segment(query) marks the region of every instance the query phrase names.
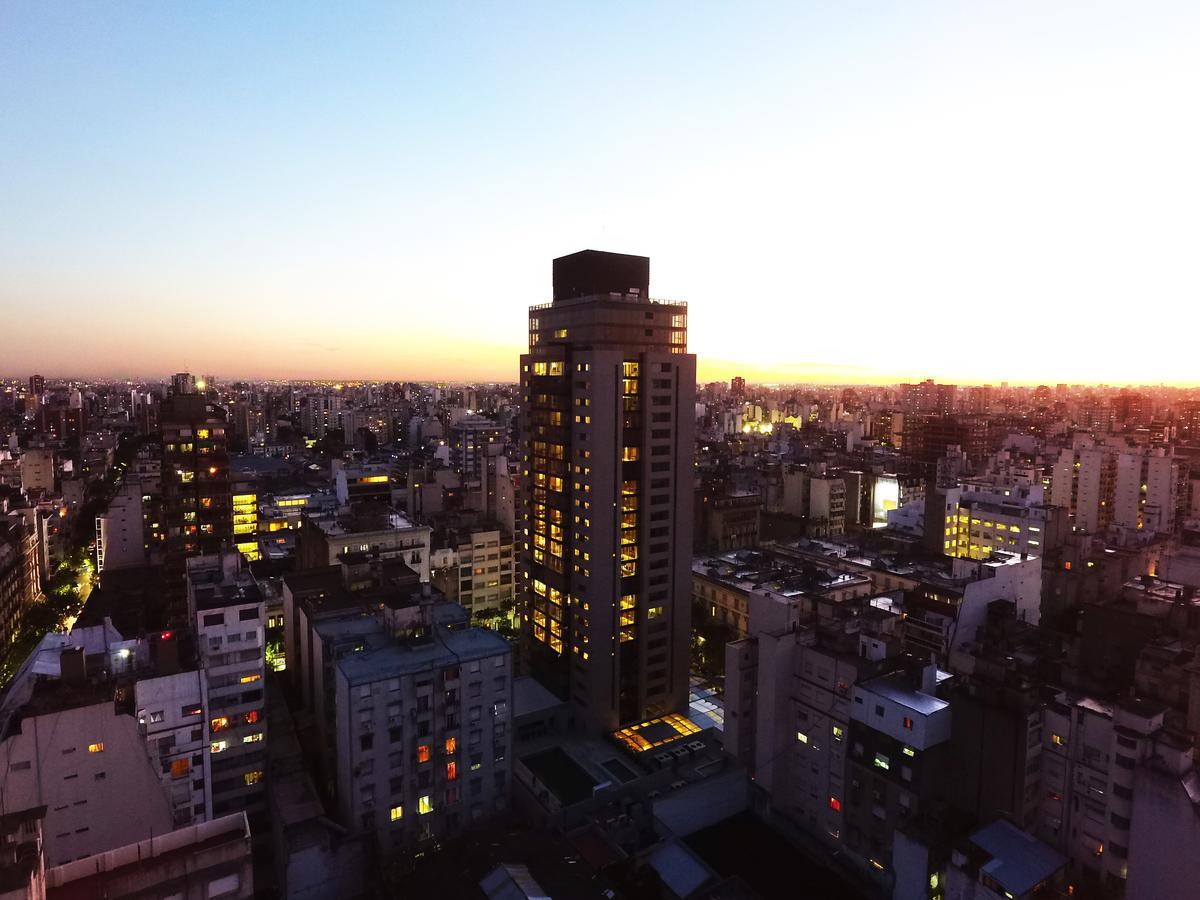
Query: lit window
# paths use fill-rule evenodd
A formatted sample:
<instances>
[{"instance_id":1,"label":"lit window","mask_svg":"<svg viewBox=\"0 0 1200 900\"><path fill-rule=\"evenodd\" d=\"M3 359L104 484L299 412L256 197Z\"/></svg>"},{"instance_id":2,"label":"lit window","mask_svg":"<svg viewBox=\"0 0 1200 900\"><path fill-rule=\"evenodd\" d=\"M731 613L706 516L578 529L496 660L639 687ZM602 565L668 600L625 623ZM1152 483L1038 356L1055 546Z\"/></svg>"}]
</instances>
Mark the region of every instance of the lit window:
<instances>
[{"instance_id":1,"label":"lit window","mask_svg":"<svg viewBox=\"0 0 1200 900\"><path fill-rule=\"evenodd\" d=\"M210 752L214 754L222 752L228 748L228 741L222 740L220 741L215 741L210 744Z\"/></svg>"},{"instance_id":2,"label":"lit window","mask_svg":"<svg viewBox=\"0 0 1200 900\"><path fill-rule=\"evenodd\" d=\"M455 753L457 749L457 741L456 737L448 737L445 741L445 752L447 755L451 755Z\"/></svg>"},{"instance_id":3,"label":"lit window","mask_svg":"<svg viewBox=\"0 0 1200 900\"><path fill-rule=\"evenodd\" d=\"M844 737L844 727L837 725L832 726L833 739L836 741L841 741Z\"/></svg>"},{"instance_id":4,"label":"lit window","mask_svg":"<svg viewBox=\"0 0 1200 900\"><path fill-rule=\"evenodd\" d=\"M396 805L391 807L389 813L390 821L395 822L401 820L403 815L403 810L402 805Z\"/></svg>"},{"instance_id":5,"label":"lit window","mask_svg":"<svg viewBox=\"0 0 1200 900\"><path fill-rule=\"evenodd\" d=\"M262 781L263 776L263 772L259 770L244 773L244 781L247 786L258 784Z\"/></svg>"},{"instance_id":6,"label":"lit window","mask_svg":"<svg viewBox=\"0 0 1200 900\"><path fill-rule=\"evenodd\" d=\"M911 747L906 746L901 750L905 756L911 757L915 757L915 750Z\"/></svg>"},{"instance_id":7,"label":"lit window","mask_svg":"<svg viewBox=\"0 0 1200 900\"><path fill-rule=\"evenodd\" d=\"M455 761L451 761L446 764L446 777L447 781L453 781L457 779L457 764Z\"/></svg>"},{"instance_id":8,"label":"lit window","mask_svg":"<svg viewBox=\"0 0 1200 900\"><path fill-rule=\"evenodd\" d=\"M797 732L797 740L804 744L808 744L809 740L807 735L801 732Z\"/></svg>"},{"instance_id":9,"label":"lit window","mask_svg":"<svg viewBox=\"0 0 1200 900\"><path fill-rule=\"evenodd\" d=\"M836 812L841 810L841 803L839 799L831 796L829 800L829 804L830 808Z\"/></svg>"},{"instance_id":10,"label":"lit window","mask_svg":"<svg viewBox=\"0 0 1200 900\"><path fill-rule=\"evenodd\" d=\"M1060 746L1061 747L1066 745L1066 740L1061 736L1057 734L1051 733L1051 739L1052 743L1056 746Z\"/></svg>"},{"instance_id":11,"label":"lit window","mask_svg":"<svg viewBox=\"0 0 1200 900\"><path fill-rule=\"evenodd\" d=\"M429 795L419 797L418 802L418 812L421 816L432 812L433 806Z\"/></svg>"},{"instance_id":12,"label":"lit window","mask_svg":"<svg viewBox=\"0 0 1200 900\"><path fill-rule=\"evenodd\" d=\"M255 682L261 679L261 674L253 673L255 674L251 674L243 675L240 679L240 683L250 683Z\"/></svg>"},{"instance_id":13,"label":"lit window","mask_svg":"<svg viewBox=\"0 0 1200 900\"><path fill-rule=\"evenodd\" d=\"M430 755L430 749L429 745L419 745L417 749L417 758L419 763L424 763L429 761Z\"/></svg>"},{"instance_id":14,"label":"lit window","mask_svg":"<svg viewBox=\"0 0 1200 900\"><path fill-rule=\"evenodd\" d=\"M874 760L874 765L879 768L886 771L890 768L889 758L881 753L876 753Z\"/></svg>"},{"instance_id":15,"label":"lit window","mask_svg":"<svg viewBox=\"0 0 1200 900\"><path fill-rule=\"evenodd\" d=\"M252 734L243 737L243 743L250 744L248 743L262 742L264 735L260 732Z\"/></svg>"},{"instance_id":16,"label":"lit window","mask_svg":"<svg viewBox=\"0 0 1200 900\"><path fill-rule=\"evenodd\" d=\"M228 726L229 722L227 717L218 717L210 720L210 728L213 733L219 732Z\"/></svg>"},{"instance_id":17,"label":"lit window","mask_svg":"<svg viewBox=\"0 0 1200 900\"><path fill-rule=\"evenodd\" d=\"M913 719L909 717L905 717L903 720L903 727L907 730L913 730Z\"/></svg>"},{"instance_id":18,"label":"lit window","mask_svg":"<svg viewBox=\"0 0 1200 900\"><path fill-rule=\"evenodd\" d=\"M99 753L104 751L104 742L97 742L88 745L88 753Z\"/></svg>"},{"instance_id":19,"label":"lit window","mask_svg":"<svg viewBox=\"0 0 1200 900\"><path fill-rule=\"evenodd\" d=\"M176 779L186 777L190 772L190 759L187 757L183 757L171 761L170 770L171 778Z\"/></svg>"}]
</instances>

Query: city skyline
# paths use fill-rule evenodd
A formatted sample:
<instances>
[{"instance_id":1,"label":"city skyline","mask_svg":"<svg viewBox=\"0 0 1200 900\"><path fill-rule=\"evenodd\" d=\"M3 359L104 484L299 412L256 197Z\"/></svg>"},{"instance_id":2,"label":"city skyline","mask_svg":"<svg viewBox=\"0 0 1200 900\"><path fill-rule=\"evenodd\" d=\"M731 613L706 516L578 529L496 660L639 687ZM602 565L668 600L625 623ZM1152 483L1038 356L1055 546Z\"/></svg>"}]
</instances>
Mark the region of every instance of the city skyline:
<instances>
[{"instance_id":1,"label":"city skyline","mask_svg":"<svg viewBox=\"0 0 1200 900\"><path fill-rule=\"evenodd\" d=\"M1182 0L815 3L401 3L103 4L0 2L0 772L0 900L139 896L361 900L408 896L855 900L1195 900L1200 879L1200 366L1196 365L1200 186L1200 6Z\"/></svg>"},{"instance_id":2,"label":"city skyline","mask_svg":"<svg viewBox=\"0 0 1200 900\"><path fill-rule=\"evenodd\" d=\"M0 144L0 188L6 198L0 301L7 309L5 370L88 376L206 369L249 377L513 380L523 337L515 311L545 299L546 260L585 246L653 256L657 294L690 299L701 378L881 384L927 376L954 383L1190 383L1190 330L1140 320L1133 310L1189 310L1198 284L1188 256L1196 240L1198 125L1175 111L1191 106L1199 16L1185 4L1162 4L1139 16L1115 7L1022 4L993 11L884 6L852 16L805 7L695 10L683 24L669 7L576 11L455 8L434 12L365 6L348 13L266 6L235 16L136 6L100 13L81 6L9 6L0 39L6 74L0 92L14 139ZM1121 352L1131 325L1147 340L1142 352ZM45 315L65 319L47 353ZM1040 340L1009 338L1018 322Z\"/></svg>"}]
</instances>

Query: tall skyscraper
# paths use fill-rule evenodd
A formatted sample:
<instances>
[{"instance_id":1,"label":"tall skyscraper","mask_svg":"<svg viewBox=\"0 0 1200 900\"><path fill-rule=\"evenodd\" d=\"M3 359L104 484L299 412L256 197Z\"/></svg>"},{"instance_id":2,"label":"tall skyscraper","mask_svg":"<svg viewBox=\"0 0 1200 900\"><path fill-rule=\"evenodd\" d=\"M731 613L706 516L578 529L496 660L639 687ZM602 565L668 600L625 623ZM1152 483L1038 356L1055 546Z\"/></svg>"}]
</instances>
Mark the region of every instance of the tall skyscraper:
<instances>
[{"instance_id":1,"label":"tall skyscraper","mask_svg":"<svg viewBox=\"0 0 1200 900\"><path fill-rule=\"evenodd\" d=\"M227 419L225 410L199 393L175 393L162 402L160 414L162 434L162 512L166 533L165 569L168 597L173 616L179 623L186 617L184 576L187 558L203 554L215 554L233 544L233 512L228 450Z\"/></svg>"},{"instance_id":2,"label":"tall skyscraper","mask_svg":"<svg viewBox=\"0 0 1200 900\"><path fill-rule=\"evenodd\" d=\"M686 350L687 304L649 299L649 259L643 257L587 250L553 261L553 302L529 308L529 352L521 357L523 489L520 520L523 651L531 673L573 705L577 724L587 731L607 731L685 709L688 691L695 378L697 360Z\"/></svg>"}]
</instances>

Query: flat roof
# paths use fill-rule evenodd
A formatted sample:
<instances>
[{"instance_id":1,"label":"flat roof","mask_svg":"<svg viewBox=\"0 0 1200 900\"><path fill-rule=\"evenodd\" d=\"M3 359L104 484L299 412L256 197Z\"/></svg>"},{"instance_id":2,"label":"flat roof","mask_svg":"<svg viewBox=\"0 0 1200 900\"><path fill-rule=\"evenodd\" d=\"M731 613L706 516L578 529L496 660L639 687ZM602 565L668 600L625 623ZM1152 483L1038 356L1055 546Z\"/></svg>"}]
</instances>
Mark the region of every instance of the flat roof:
<instances>
[{"instance_id":1,"label":"flat roof","mask_svg":"<svg viewBox=\"0 0 1200 900\"><path fill-rule=\"evenodd\" d=\"M564 804L568 806L592 798L594 788L598 782L560 747L556 746L521 758L521 762Z\"/></svg>"},{"instance_id":2,"label":"flat roof","mask_svg":"<svg viewBox=\"0 0 1200 900\"><path fill-rule=\"evenodd\" d=\"M863 683L863 689L894 702L925 716L931 715L949 707L949 703L935 696L923 692L912 686L906 673L902 671L897 671ZM942 676L949 677L947 673L938 672L938 681L946 680Z\"/></svg>"},{"instance_id":3,"label":"flat roof","mask_svg":"<svg viewBox=\"0 0 1200 900\"><path fill-rule=\"evenodd\" d=\"M557 697L532 676L522 676L513 679L513 691L514 717L536 714L563 705L564 701Z\"/></svg>"},{"instance_id":4,"label":"flat roof","mask_svg":"<svg viewBox=\"0 0 1200 900\"><path fill-rule=\"evenodd\" d=\"M432 637L426 640L395 641L378 648L368 648L363 651L345 656L337 661L338 668L351 685L374 682L386 678L400 676L441 667L449 667L461 662L512 652L510 643L492 630L474 627L458 631L448 631L442 628L436 628Z\"/></svg>"},{"instance_id":5,"label":"flat roof","mask_svg":"<svg viewBox=\"0 0 1200 900\"><path fill-rule=\"evenodd\" d=\"M971 836L970 841L993 858L980 868L997 881L1007 892L1017 896L1025 894L1063 868L1066 862L1065 858L1036 838L1001 819L982 828Z\"/></svg>"}]
</instances>

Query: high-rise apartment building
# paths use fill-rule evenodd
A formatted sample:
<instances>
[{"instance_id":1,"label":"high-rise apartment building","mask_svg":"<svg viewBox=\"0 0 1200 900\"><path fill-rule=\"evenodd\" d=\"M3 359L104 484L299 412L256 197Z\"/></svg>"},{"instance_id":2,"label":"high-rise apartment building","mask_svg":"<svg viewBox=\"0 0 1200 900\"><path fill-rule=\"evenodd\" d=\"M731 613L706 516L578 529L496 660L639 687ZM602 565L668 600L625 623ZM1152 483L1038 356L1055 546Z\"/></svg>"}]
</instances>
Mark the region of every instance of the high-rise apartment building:
<instances>
[{"instance_id":1,"label":"high-rise apartment building","mask_svg":"<svg viewBox=\"0 0 1200 900\"><path fill-rule=\"evenodd\" d=\"M187 564L189 618L194 626L201 673L202 702L208 718L205 736L209 749L203 756L206 816L211 819L244 809L254 825L265 808L266 730L264 698L266 601L238 551L229 550L219 554L193 558Z\"/></svg>"},{"instance_id":2,"label":"high-rise apartment building","mask_svg":"<svg viewBox=\"0 0 1200 900\"><path fill-rule=\"evenodd\" d=\"M651 301L649 297L649 259L642 257L586 250L553 261L553 301L529 308L529 352L521 358L523 492L519 526L521 531L520 571L524 605L523 650L532 674L574 707L577 724L588 730L609 730L683 709L687 702L693 488L693 447L696 360L686 348L687 309L684 303Z\"/></svg>"},{"instance_id":3,"label":"high-rise apartment building","mask_svg":"<svg viewBox=\"0 0 1200 900\"><path fill-rule=\"evenodd\" d=\"M182 621L183 580L186 559L195 555L216 553L233 543L233 523L226 414L223 408L194 393L181 393L170 396L161 406L162 450L161 480L162 498L162 522L166 531L166 568L169 598L174 603L176 619Z\"/></svg>"},{"instance_id":4,"label":"high-rise apartment building","mask_svg":"<svg viewBox=\"0 0 1200 900\"><path fill-rule=\"evenodd\" d=\"M487 459L491 453L490 446L504 441L505 429L502 425L486 417L477 415L468 415L451 427L450 459L451 465L466 481L479 481L486 475Z\"/></svg>"},{"instance_id":5,"label":"high-rise apartment building","mask_svg":"<svg viewBox=\"0 0 1200 900\"><path fill-rule=\"evenodd\" d=\"M142 486L138 479L127 479L110 502L108 509L96 517L96 548L95 553L96 569L100 572L145 564L147 553Z\"/></svg>"}]
</instances>

